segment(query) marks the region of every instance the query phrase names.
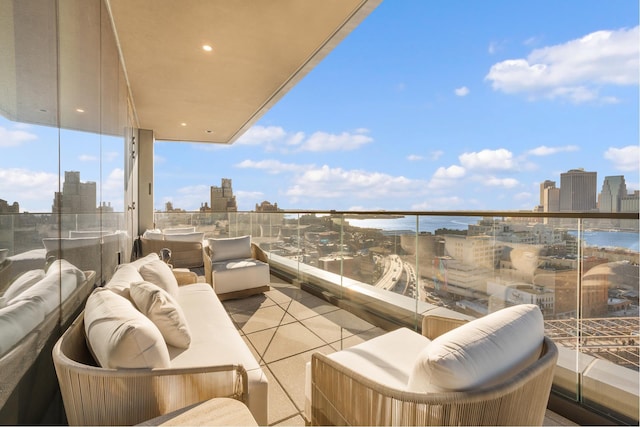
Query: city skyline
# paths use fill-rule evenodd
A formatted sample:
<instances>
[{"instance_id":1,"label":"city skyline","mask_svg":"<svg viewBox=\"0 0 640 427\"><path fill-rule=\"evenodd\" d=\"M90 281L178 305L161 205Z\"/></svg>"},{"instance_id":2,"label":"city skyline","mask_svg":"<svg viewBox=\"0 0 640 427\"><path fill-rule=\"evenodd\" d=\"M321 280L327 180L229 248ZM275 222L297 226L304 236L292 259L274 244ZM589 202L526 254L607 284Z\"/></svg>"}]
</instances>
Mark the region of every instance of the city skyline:
<instances>
[{"instance_id":1,"label":"city skyline","mask_svg":"<svg viewBox=\"0 0 640 427\"><path fill-rule=\"evenodd\" d=\"M601 192L604 176L625 175L628 191L639 190L638 97L638 2L627 0L615 2L585 0L558 3L549 1L517 2L496 1L483 3L384 2L310 73L232 146L158 141L155 146L155 208L161 210L166 202L193 212L209 199L209 190L221 177L232 177L239 210L253 210L256 204L268 199L285 209L386 210L532 210L539 203L539 185L546 180L560 182L560 173L579 168L597 172L597 192ZM16 123L0 117L0 199L19 202L21 211L48 212L52 193L59 191L58 164L50 164L47 152L57 153L59 141L66 160L59 170L79 170L85 180L97 182L98 202L109 201L116 211L123 211L124 156L122 138L101 136L101 152L88 152L84 142L97 136ZM37 150L44 155L25 158L28 150Z\"/></svg>"}]
</instances>

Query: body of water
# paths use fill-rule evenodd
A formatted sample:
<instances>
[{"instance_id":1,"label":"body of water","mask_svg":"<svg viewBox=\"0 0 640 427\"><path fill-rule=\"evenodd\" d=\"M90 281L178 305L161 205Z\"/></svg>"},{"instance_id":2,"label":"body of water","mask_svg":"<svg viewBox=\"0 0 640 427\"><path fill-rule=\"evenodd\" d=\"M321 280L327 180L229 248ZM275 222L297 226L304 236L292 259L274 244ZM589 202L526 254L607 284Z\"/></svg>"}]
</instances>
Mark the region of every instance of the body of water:
<instances>
[{"instance_id":1,"label":"body of water","mask_svg":"<svg viewBox=\"0 0 640 427\"><path fill-rule=\"evenodd\" d=\"M371 228L378 229L389 232L415 232L417 224L419 232L433 232L437 229L444 228L458 230L467 230L470 224L478 224L479 217L456 217L442 216L443 217L434 216L430 217L420 216L416 225L417 216L407 216L400 218L391 218L387 219L383 218L365 219L347 219L350 225L363 228ZM630 249L636 252L640 250L640 234L636 232L617 231L592 231L591 230L583 232L583 238L588 246L607 247L614 247ZM573 230L568 232L576 237L577 232Z\"/></svg>"}]
</instances>

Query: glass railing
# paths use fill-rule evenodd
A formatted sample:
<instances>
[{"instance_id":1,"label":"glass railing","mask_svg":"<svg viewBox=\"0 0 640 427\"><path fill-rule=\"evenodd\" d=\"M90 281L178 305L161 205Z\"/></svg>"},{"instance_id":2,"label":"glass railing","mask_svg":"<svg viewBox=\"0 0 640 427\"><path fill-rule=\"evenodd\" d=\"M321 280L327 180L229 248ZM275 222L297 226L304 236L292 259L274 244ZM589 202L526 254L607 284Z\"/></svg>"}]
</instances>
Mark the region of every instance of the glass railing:
<instances>
[{"instance_id":1,"label":"glass railing","mask_svg":"<svg viewBox=\"0 0 640 427\"><path fill-rule=\"evenodd\" d=\"M561 348L553 391L623 422L636 422L638 418L639 338L638 286L639 250L638 214L493 212L333 212L286 211L274 213L245 212L206 214L156 214L157 228L194 226L208 238L250 235L269 257L272 272L280 274L337 304L348 305L350 310L377 321L382 327L408 326L419 330L423 316L433 314L475 318L512 304L529 303L538 305L544 314L547 333Z\"/></svg>"}]
</instances>

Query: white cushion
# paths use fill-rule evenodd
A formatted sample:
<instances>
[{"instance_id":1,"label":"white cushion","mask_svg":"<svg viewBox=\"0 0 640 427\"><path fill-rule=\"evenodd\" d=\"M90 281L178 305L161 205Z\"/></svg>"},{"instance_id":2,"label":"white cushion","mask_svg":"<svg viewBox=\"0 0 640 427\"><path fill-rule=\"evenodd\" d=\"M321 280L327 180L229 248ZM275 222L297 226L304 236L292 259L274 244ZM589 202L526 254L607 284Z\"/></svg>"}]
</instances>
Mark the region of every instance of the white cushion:
<instances>
[{"instance_id":1,"label":"white cushion","mask_svg":"<svg viewBox=\"0 0 640 427\"><path fill-rule=\"evenodd\" d=\"M45 312L43 300L37 296L28 300L24 300L0 309L0 340L0 356L4 355L10 350L38 325L45 319Z\"/></svg>"},{"instance_id":2,"label":"white cushion","mask_svg":"<svg viewBox=\"0 0 640 427\"><path fill-rule=\"evenodd\" d=\"M45 271L42 269L38 269L34 270L31 270L24 273L17 277L8 287L2 297L7 301L8 301L25 291L45 277Z\"/></svg>"},{"instance_id":3,"label":"white cushion","mask_svg":"<svg viewBox=\"0 0 640 427\"><path fill-rule=\"evenodd\" d=\"M158 259L150 262L140 267L139 272L145 281L155 284L166 291L171 295L175 297L178 293L178 283L170 267L162 261Z\"/></svg>"},{"instance_id":4,"label":"white cushion","mask_svg":"<svg viewBox=\"0 0 640 427\"><path fill-rule=\"evenodd\" d=\"M232 238L212 238L208 239L210 251L211 251L211 261L213 262L225 260L251 258L251 238L248 234L247 236Z\"/></svg>"},{"instance_id":5,"label":"white cushion","mask_svg":"<svg viewBox=\"0 0 640 427\"><path fill-rule=\"evenodd\" d=\"M143 238L151 240L164 240L164 236L161 230L146 230L143 234Z\"/></svg>"},{"instance_id":6,"label":"white cushion","mask_svg":"<svg viewBox=\"0 0 640 427\"><path fill-rule=\"evenodd\" d=\"M137 310L131 302L107 288L97 288L88 298L84 313L85 332L90 350L101 367L114 369L123 368L164 368L169 367L170 361L167 347L162 335L156 325L143 314Z\"/></svg>"},{"instance_id":7,"label":"white cushion","mask_svg":"<svg viewBox=\"0 0 640 427\"><path fill-rule=\"evenodd\" d=\"M101 242L101 237L82 237L80 238L43 238L43 243L47 252L61 250L63 254L65 249L70 249L86 247L92 247L99 246Z\"/></svg>"},{"instance_id":8,"label":"white cushion","mask_svg":"<svg viewBox=\"0 0 640 427\"><path fill-rule=\"evenodd\" d=\"M15 304L19 301L26 300L35 297L39 297L43 299L46 315L58 308L61 301L65 301L78 285L86 279L84 272L65 260L61 260L55 260L49 267L43 278L35 284L11 300L7 301L7 305Z\"/></svg>"},{"instance_id":9,"label":"white cushion","mask_svg":"<svg viewBox=\"0 0 640 427\"><path fill-rule=\"evenodd\" d=\"M169 228L162 230L165 235L165 239L166 239L166 235L192 233L196 231L194 227L180 227L176 228Z\"/></svg>"},{"instance_id":10,"label":"white cushion","mask_svg":"<svg viewBox=\"0 0 640 427\"><path fill-rule=\"evenodd\" d=\"M135 282L139 282L143 280L143 278L136 267L130 264L123 264L118 267L109 281L105 286L125 297L129 299L129 293L130 285Z\"/></svg>"},{"instance_id":11,"label":"white cushion","mask_svg":"<svg viewBox=\"0 0 640 427\"><path fill-rule=\"evenodd\" d=\"M408 390L419 392L435 392L462 391L493 384L513 375L532 363L539 358L544 335L544 324L542 314L537 306L532 304L524 304L503 309L463 325L436 338L417 357L408 384Z\"/></svg>"},{"instance_id":12,"label":"white cushion","mask_svg":"<svg viewBox=\"0 0 640 427\"><path fill-rule=\"evenodd\" d=\"M270 272L268 264L254 259L249 258L237 260L217 262L212 262L212 278L213 286L217 294L225 293L265 286L270 284Z\"/></svg>"},{"instance_id":13,"label":"white cushion","mask_svg":"<svg viewBox=\"0 0 640 427\"><path fill-rule=\"evenodd\" d=\"M204 232L192 232L190 233L181 233L169 234L165 235L165 241L193 242L202 242L204 238Z\"/></svg>"},{"instance_id":14,"label":"white cushion","mask_svg":"<svg viewBox=\"0 0 640 427\"><path fill-rule=\"evenodd\" d=\"M155 252L152 252L147 255L143 257L129 263L127 264L133 266L138 270L144 265L153 261L158 260L160 259L159 254Z\"/></svg>"},{"instance_id":15,"label":"white cushion","mask_svg":"<svg viewBox=\"0 0 640 427\"><path fill-rule=\"evenodd\" d=\"M159 329L167 344L180 348L188 348L191 341L191 337L184 313L174 298L164 290L157 286L151 283L143 281L132 284L130 288L130 295L137 308L151 320Z\"/></svg>"}]
</instances>

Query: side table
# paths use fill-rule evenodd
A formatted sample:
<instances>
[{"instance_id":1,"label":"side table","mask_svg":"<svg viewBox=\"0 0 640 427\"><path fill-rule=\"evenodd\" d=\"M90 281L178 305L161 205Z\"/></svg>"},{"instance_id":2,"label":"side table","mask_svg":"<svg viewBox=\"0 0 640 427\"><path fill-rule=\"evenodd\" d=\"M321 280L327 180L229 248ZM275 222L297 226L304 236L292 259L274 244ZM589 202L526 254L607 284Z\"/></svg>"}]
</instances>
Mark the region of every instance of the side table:
<instances>
[{"instance_id":1,"label":"side table","mask_svg":"<svg viewBox=\"0 0 640 427\"><path fill-rule=\"evenodd\" d=\"M231 398L214 398L209 400L191 405L146 421L137 425L144 426L258 426L258 425L246 405L239 401Z\"/></svg>"}]
</instances>

